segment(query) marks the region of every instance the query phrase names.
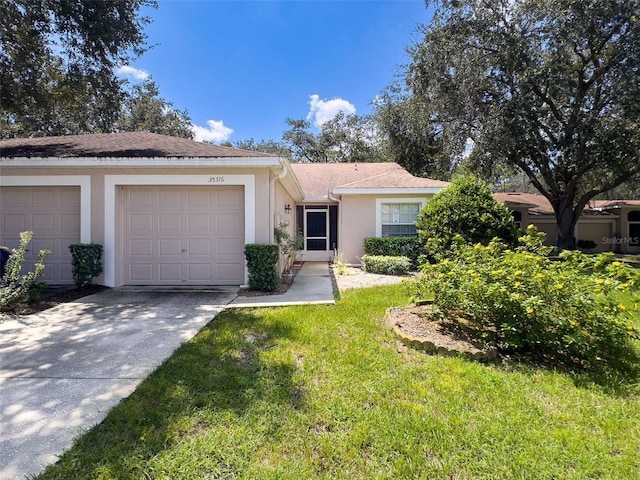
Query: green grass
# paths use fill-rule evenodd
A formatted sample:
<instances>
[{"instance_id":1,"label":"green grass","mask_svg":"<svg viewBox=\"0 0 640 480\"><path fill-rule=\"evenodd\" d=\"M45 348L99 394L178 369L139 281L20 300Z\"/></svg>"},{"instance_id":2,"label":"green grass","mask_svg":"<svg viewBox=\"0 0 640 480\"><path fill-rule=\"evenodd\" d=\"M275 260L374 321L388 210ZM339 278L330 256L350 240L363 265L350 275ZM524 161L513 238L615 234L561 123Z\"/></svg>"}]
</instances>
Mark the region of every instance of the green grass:
<instances>
[{"instance_id":1,"label":"green grass","mask_svg":"<svg viewBox=\"0 0 640 480\"><path fill-rule=\"evenodd\" d=\"M387 479L391 478L460 479L533 479L638 478L640 474L640 386L599 384L589 377L522 366L505 367L399 350L396 340L382 322L385 308L407 303L403 285L348 291L336 305L225 311L173 355L99 425L78 440L75 446L38 478L213 479L217 478L274 479Z\"/></svg>"}]
</instances>

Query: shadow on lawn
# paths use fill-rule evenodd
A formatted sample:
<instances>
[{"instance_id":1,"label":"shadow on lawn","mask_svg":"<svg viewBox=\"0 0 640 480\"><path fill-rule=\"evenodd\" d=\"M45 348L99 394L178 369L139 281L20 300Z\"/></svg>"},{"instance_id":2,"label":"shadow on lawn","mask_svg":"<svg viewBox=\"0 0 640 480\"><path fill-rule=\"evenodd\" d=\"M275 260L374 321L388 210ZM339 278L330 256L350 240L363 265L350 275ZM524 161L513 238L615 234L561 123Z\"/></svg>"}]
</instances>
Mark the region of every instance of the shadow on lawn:
<instances>
[{"instance_id":1,"label":"shadow on lawn","mask_svg":"<svg viewBox=\"0 0 640 480\"><path fill-rule=\"evenodd\" d=\"M219 424L221 416L234 419L241 423L249 410L255 408L279 411L283 405L296 409L303 407L304 391L294 380L296 366L293 361L261 360L260 354L269 350L279 339L292 337L291 327L274 321L266 321L252 314L252 310L232 310L219 315L190 342L183 345L137 388L135 392L112 410L104 421L79 438L73 448L66 452L57 463L48 467L40 478L90 478L101 472L114 477L144 477L149 470L148 461L171 448L185 437L195 435ZM275 434L279 427L278 416L261 415L261 419L271 419L271 425L263 423L260 427Z\"/></svg>"}]
</instances>

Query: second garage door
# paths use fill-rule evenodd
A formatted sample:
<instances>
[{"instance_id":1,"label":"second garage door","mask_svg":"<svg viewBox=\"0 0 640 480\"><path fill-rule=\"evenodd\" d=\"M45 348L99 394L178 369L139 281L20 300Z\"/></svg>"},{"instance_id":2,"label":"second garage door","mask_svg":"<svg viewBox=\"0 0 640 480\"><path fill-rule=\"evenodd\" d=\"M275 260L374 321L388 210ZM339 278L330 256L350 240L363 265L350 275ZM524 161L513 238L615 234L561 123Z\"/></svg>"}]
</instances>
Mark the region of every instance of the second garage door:
<instances>
[{"instance_id":1,"label":"second garage door","mask_svg":"<svg viewBox=\"0 0 640 480\"><path fill-rule=\"evenodd\" d=\"M241 186L127 186L121 188L121 245L123 284L128 285L241 285L244 279L244 192Z\"/></svg>"},{"instance_id":2,"label":"second garage door","mask_svg":"<svg viewBox=\"0 0 640 480\"><path fill-rule=\"evenodd\" d=\"M80 187L20 187L0 187L0 244L10 248L18 247L20 239L20 232L32 231L34 235L25 257L22 274L33 271L40 250L45 249L52 252L46 257L44 275L39 280L51 285L72 284L72 257L68 246L80 242Z\"/></svg>"}]
</instances>

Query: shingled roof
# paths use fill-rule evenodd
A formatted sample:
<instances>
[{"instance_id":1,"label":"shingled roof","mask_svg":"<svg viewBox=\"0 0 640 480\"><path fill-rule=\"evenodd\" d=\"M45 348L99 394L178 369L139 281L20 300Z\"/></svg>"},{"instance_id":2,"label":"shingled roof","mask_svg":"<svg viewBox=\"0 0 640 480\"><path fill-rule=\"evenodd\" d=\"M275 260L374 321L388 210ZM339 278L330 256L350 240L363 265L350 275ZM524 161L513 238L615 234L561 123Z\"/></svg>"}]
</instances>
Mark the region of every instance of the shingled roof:
<instances>
[{"instance_id":1,"label":"shingled roof","mask_svg":"<svg viewBox=\"0 0 640 480\"><path fill-rule=\"evenodd\" d=\"M396 163L387 162L385 163L304 163L290 164L303 190L305 197L310 198L326 198L330 190L335 191L357 190L361 191L385 189L438 189L450 185L446 182L414 176Z\"/></svg>"},{"instance_id":2,"label":"shingled roof","mask_svg":"<svg viewBox=\"0 0 640 480\"><path fill-rule=\"evenodd\" d=\"M0 157L11 158L45 158L58 157L67 158L90 157L126 157L130 158L177 157L195 157L218 158L241 157L274 157L274 155L198 142L187 139L145 132L123 132L117 133L93 134L28 138L19 138L0 140Z\"/></svg>"},{"instance_id":3,"label":"shingled roof","mask_svg":"<svg viewBox=\"0 0 640 480\"><path fill-rule=\"evenodd\" d=\"M513 192L498 192L493 194L494 198L508 206L514 208L521 208L526 207L531 215L554 215L554 211L548 199L542 195L536 194ZM640 206L640 200L592 200L584 208L583 215L609 215L611 210L625 206Z\"/></svg>"}]
</instances>

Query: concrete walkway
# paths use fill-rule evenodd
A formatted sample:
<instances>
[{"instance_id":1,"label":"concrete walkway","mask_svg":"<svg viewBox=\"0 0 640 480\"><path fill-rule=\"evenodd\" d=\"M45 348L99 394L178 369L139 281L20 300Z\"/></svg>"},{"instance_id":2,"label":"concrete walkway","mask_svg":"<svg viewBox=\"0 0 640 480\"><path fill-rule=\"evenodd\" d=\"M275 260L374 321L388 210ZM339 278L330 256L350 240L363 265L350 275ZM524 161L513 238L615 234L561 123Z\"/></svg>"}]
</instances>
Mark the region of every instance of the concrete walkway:
<instances>
[{"instance_id":1,"label":"concrete walkway","mask_svg":"<svg viewBox=\"0 0 640 480\"><path fill-rule=\"evenodd\" d=\"M20 479L37 474L73 444L73 439L104 419L109 410L134 391L137 385L166 359L184 342L188 341L236 296L236 287L207 290L145 289L136 290L116 288L19 319L0 322L0 479Z\"/></svg>"},{"instance_id":2,"label":"concrete walkway","mask_svg":"<svg viewBox=\"0 0 640 480\"><path fill-rule=\"evenodd\" d=\"M335 304L328 262L305 262L293 281L287 292L281 295L268 295L252 297L239 296L228 305L227 308L284 306L316 304Z\"/></svg>"}]
</instances>

